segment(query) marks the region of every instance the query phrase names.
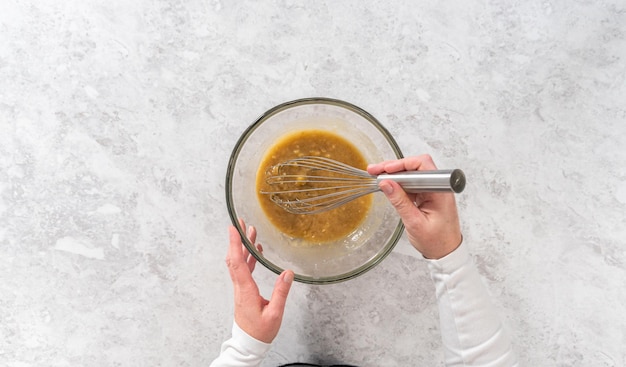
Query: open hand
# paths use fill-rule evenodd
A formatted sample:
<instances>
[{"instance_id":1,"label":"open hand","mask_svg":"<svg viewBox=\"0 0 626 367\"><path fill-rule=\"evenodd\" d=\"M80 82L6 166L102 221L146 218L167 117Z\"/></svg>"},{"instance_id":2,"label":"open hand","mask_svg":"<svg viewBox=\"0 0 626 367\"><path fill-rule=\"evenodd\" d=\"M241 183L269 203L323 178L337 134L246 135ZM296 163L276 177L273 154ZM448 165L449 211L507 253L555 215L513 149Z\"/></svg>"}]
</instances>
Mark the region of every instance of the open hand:
<instances>
[{"instance_id":1,"label":"open hand","mask_svg":"<svg viewBox=\"0 0 626 367\"><path fill-rule=\"evenodd\" d=\"M230 243L226 261L234 289L234 307L235 321L240 328L254 338L266 343L271 343L278 333L282 320L287 297L295 274L291 270L287 270L280 274L276 281L270 300L265 299L261 296L257 285L252 276L257 261L249 252L242 243L242 239L234 226L229 226L229 237ZM252 226L246 231L245 222L239 221L252 245L256 240L256 229ZM262 246L257 244L257 249L262 252Z\"/></svg>"}]
</instances>

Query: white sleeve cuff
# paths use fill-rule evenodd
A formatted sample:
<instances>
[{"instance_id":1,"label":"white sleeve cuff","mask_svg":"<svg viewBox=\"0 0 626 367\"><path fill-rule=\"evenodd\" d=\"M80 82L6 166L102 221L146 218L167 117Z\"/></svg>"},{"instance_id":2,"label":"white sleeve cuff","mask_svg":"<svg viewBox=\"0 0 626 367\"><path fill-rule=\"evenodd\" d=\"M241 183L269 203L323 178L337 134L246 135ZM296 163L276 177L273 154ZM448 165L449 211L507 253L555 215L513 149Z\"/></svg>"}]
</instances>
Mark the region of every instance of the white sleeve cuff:
<instances>
[{"instance_id":1,"label":"white sleeve cuff","mask_svg":"<svg viewBox=\"0 0 626 367\"><path fill-rule=\"evenodd\" d=\"M449 254L439 259L426 259L429 267L432 273L437 274L450 274L463 267L470 259L470 255L466 245L465 245L463 240L458 248Z\"/></svg>"},{"instance_id":2,"label":"white sleeve cuff","mask_svg":"<svg viewBox=\"0 0 626 367\"><path fill-rule=\"evenodd\" d=\"M243 350L252 355L256 355L263 356L270 350L271 344L263 342L254 338L248 334L239 327L236 322L233 322L232 333L232 339L238 342L242 349Z\"/></svg>"},{"instance_id":3,"label":"white sleeve cuff","mask_svg":"<svg viewBox=\"0 0 626 367\"><path fill-rule=\"evenodd\" d=\"M211 363L210 367L258 367L261 363L270 349L272 344L265 343L254 338L241 329L235 322L233 322L232 333L232 337L222 344L220 355Z\"/></svg>"}]
</instances>

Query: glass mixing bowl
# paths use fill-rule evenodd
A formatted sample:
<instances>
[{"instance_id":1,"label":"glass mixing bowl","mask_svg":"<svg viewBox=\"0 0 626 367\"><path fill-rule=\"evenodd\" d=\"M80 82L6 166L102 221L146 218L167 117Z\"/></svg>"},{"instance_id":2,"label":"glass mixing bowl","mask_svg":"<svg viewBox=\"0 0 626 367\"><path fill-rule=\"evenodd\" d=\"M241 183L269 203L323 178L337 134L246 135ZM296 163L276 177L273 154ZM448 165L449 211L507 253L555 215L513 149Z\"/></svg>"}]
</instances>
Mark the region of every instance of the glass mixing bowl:
<instances>
[{"instance_id":1,"label":"glass mixing bowl","mask_svg":"<svg viewBox=\"0 0 626 367\"><path fill-rule=\"evenodd\" d=\"M328 284L347 280L362 274L382 261L392 250L402 234L403 226L395 210L380 191L374 194L370 211L359 227L347 236L333 242L309 246L300 239L287 236L277 229L264 214L257 197L256 186L256 175L265 153L280 137L292 132L304 130L325 130L341 136L356 146L370 164L385 160L402 158L402 154L396 142L387 130L371 115L359 107L343 101L325 98L308 98L283 103L269 110L248 127L237 142L229 160L226 179L226 198L228 211L232 221L242 237L244 244L257 261L278 275L287 268L294 271L296 281L315 284ZM247 224L257 228L257 242L263 245L263 253L259 252L243 234L245 230L239 226L239 219L243 219Z\"/></svg>"}]
</instances>

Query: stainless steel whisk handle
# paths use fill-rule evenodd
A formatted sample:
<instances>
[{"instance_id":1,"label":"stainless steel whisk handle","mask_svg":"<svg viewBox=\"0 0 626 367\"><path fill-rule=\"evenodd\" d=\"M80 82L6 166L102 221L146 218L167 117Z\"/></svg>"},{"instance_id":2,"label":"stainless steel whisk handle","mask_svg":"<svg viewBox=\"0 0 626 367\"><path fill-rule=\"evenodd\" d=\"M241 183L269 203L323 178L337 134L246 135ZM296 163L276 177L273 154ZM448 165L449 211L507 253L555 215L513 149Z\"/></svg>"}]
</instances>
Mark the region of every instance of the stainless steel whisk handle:
<instances>
[{"instance_id":1,"label":"stainless steel whisk handle","mask_svg":"<svg viewBox=\"0 0 626 367\"><path fill-rule=\"evenodd\" d=\"M404 190L409 193L434 192L450 192L459 193L464 190L466 183L466 177L462 170L458 169L451 169L449 170L413 171L406 171L395 173L377 175L376 180L377 185L384 180L391 180L396 182L401 185Z\"/></svg>"}]
</instances>

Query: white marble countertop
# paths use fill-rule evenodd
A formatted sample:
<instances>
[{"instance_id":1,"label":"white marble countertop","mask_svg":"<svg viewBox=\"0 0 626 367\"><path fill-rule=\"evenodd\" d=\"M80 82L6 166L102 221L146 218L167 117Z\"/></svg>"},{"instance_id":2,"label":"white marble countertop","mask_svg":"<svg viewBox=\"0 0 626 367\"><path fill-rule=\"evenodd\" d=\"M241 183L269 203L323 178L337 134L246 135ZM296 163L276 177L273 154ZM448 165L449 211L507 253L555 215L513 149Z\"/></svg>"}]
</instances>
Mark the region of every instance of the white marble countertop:
<instances>
[{"instance_id":1,"label":"white marble countertop","mask_svg":"<svg viewBox=\"0 0 626 367\"><path fill-rule=\"evenodd\" d=\"M514 338L523 366L626 366L626 103L626 4L622 1L386 1L118 1L71 0L53 2L3 1L0 11L0 366L206 366L217 355L221 342L229 336L232 319L231 285L224 262L227 242L224 178L228 157L239 134L262 112L280 102L307 96L335 97L357 104L379 118L395 136L405 155L431 153L440 166L464 168L470 183L459 199L464 236ZM359 278L332 286L293 285L282 329L264 367L293 361L353 363L363 366L439 366L443 359L433 287L424 264L404 238L384 263ZM269 295L275 274L259 268L255 275L265 295Z\"/></svg>"}]
</instances>

